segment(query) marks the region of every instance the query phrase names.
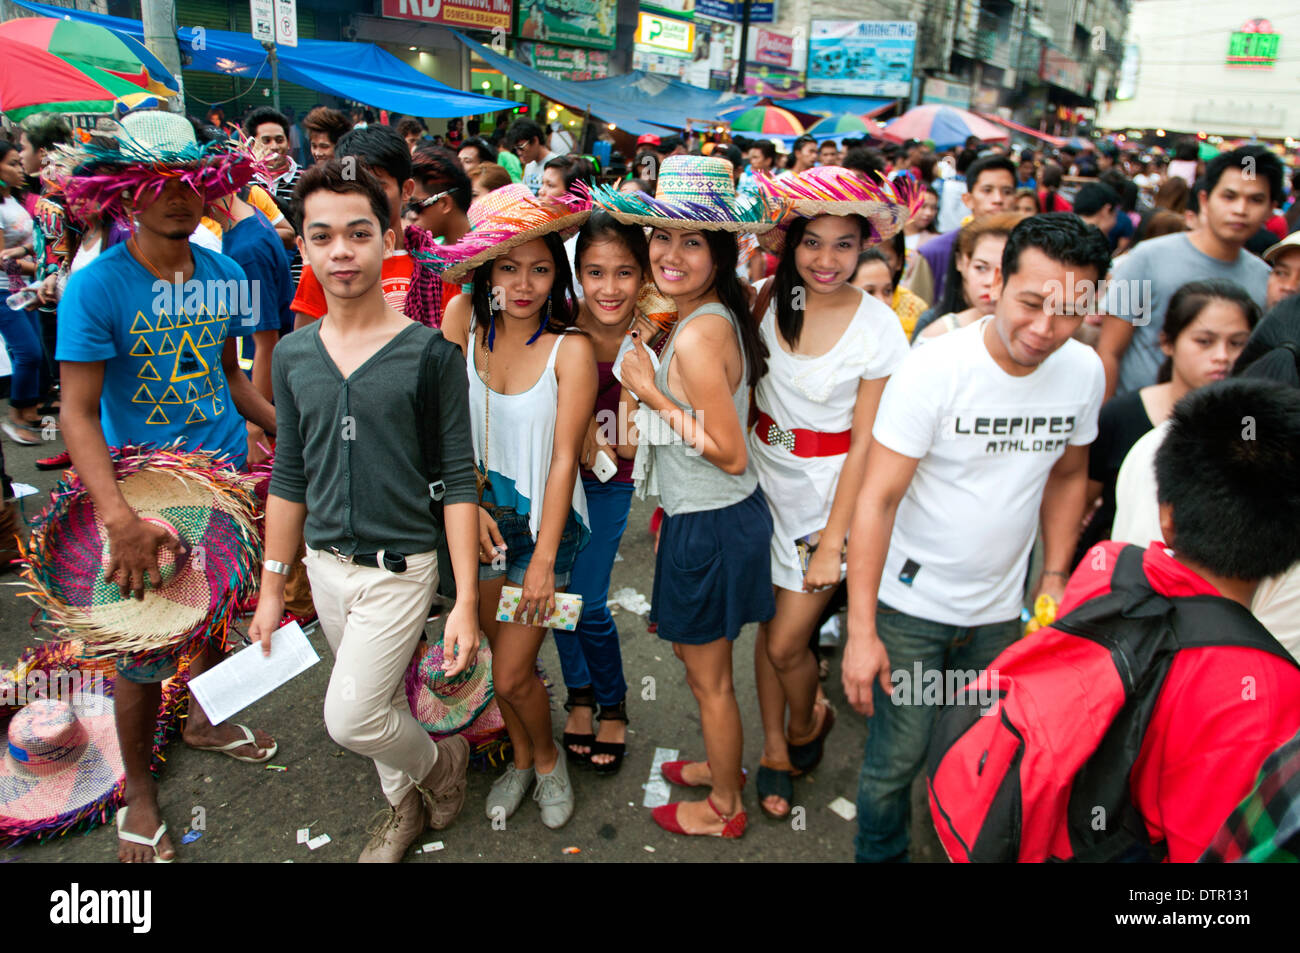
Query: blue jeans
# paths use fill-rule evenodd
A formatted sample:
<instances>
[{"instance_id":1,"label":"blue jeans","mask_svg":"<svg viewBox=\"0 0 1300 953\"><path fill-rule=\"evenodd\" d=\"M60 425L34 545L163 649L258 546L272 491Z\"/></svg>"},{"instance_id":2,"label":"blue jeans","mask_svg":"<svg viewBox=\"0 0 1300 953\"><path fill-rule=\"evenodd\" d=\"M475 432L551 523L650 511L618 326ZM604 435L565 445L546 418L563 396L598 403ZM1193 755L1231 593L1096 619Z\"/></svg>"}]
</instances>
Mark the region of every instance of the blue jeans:
<instances>
[{"instance_id":1,"label":"blue jeans","mask_svg":"<svg viewBox=\"0 0 1300 953\"><path fill-rule=\"evenodd\" d=\"M44 368L44 352L40 313L36 310L12 310L0 303L0 331L9 354L12 367L10 402L13 407L28 407L38 405L42 396L42 372Z\"/></svg>"},{"instance_id":2,"label":"blue jeans","mask_svg":"<svg viewBox=\"0 0 1300 953\"><path fill-rule=\"evenodd\" d=\"M855 860L861 862L908 861L911 817L911 786L923 764L939 708L933 696L921 697L924 685L932 680L923 673L934 670L940 675L949 670L979 671L985 668L1020 636L1020 620L966 627L941 623L910 616L879 602L876 620L877 633L887 649L892 675L906 674L907 695L899 693L899 704L876 682L873 689L874 715L868 719L868 731L857 795L858 832L855 842ZM913 687L918 662L925 682ZM906 685L895 678L897 690Z\"/></svg>"},{"instance_id":3,"label":"blue jeans","mask_svg":"<svg viewBox=\"0 0 1300 953\"><path fill-rule=\"evenodd\" d=\"M579 552L573 566L570 590L583 596L583 614L575 632L553 630L565 684L569 689L593 686L597 702L603 706L614 706L624 699L627 689L622 667L619 634L607 604L612 567L629 515L633 484L610 481L606 483L584 479L591 533L588 545Z\"/></svg>"}]
</instances>

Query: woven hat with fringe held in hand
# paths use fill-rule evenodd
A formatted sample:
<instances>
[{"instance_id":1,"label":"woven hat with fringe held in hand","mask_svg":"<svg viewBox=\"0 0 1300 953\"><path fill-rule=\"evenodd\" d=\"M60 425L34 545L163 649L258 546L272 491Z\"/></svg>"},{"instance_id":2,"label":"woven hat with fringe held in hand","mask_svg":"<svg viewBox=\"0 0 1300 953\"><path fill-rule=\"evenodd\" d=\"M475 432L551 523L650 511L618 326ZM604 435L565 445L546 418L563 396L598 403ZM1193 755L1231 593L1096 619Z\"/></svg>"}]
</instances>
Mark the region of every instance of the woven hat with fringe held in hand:
<instances>
[{"instance_id":1,"label":"woven hat with fringe held in hand","mask_svg":"<svg viewBox=\"0 0 1300 953\"><path fill-rule=\"evenodd\" d=\"M527 186L515 183L493 190L472 203L467 213L471 229L456 243L432 248L412 255L417 261L440 272L445 282L461 283L482 263L496 259L514 246L557 232L563 240L571 237L590 215L592 204L590 192L584 183L576 182L572 191L557 197L534 196Z\"/></svg>"},{"instance_id":2,"label":"woven hat with fringe held in hand","mask_svg":"<svg viewBox=\"0 0 1300 953\"><path fill-rule=\"evenodd\" d=\"M779 227L760 237L760 244L769 252L778 253L783 248L787 226L795 217L812 218L822 215L859 215L868 223L869 233L862 237L871 245L881 244L894 236L921 207L925 190L911 176L901 176L893 181L881 179L875 183L846 168L835 166L818 166L798 174L775 177L765 174L757 175L760 192L775 201L786 200L790 210Z\"/></svg>"},{"instance_id":3,"label":"woven hat with fringe held in hand","mask_svg":"<svg viewBox=\"0 0 1300 953\"><path fill-rule=\"evenodd\" d=\"M228 139L199 143L191 123L181 114L155 110L138 110L92 133L78 129L74 143L60 146L54 156L53 178L62 188L70 211L83 222L100 216L130 226L130 207L145 207L157 199L168 181L180 180L203 199L205 205L247 185L257 173L266 171L264 162L255 158L247 146Z\"/></svg>"},{"instance_id":4,"label":"woven hat with fringe held in hand","mask_svg":"<svg viewBox=\"0 0 1300 953\"><path fill-rule=\"evenodd\" d=\"M788 210L788 203L780 198L737 196L730 162L720 157L685 155L674 155L665 159L659 171L654 197L645 192L623 193L606 186L597 186L594 192L596 204L621 222L663 228L711 230L763 233L774 228Z\"/></svg>"},{"instance_id":5,"label":"woven hat with fringe held in hand","mask_svg":"<svg viewBox=\"0 0 1300 953\"><path fill-rule=\"evenodd\" d=\"M122 595L118 584L104 578L110 554L108 534L88 491L71 469L53 492L51 504L38 516L23 554L27 567L23 575L33 588L21 594L32 599L61 637L81 639L87 657L126 654L144 663L187 650L210 637L224 646L227 630L238 606L257 589L261 550L254 514L253 477L236 472L222 456L210 452L124 448L113 453L118 485L129 506L142 518L162 526L182 542L186 555L176 560L167 549L159 549L162 586L147 585L143 601Z\"/></svg>"}]
</instances>

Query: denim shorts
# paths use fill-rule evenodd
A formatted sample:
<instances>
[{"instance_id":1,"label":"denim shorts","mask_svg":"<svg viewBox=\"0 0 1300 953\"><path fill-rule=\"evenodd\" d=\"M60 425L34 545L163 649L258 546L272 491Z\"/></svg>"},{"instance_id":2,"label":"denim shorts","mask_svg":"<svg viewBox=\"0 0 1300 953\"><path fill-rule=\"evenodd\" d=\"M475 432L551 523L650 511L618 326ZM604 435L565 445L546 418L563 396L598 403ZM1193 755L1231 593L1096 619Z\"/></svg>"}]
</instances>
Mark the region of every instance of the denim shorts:
<instances>
[{"instance_id":1,"label":"denim shorts","mask_svg":"<svg viewBox=\"0 0 1300 953\"><path fill-rule=\"evenodd\" d=\"M528 516L520 514L512 508L482 504L494 520L507 548L503 565L501 560L479 566L479 580L490 580L505 576L510 584L521 586L536 545L532 535ZM580 545L580 527L575 514L571 508L556 553L554 571L556 591L563 591L570 582L571 573Z\"/></svg>"},{"instance_id":2,"label":"denim shorts","mask_svg":"<svg viewBox=\"0 0 1300 953\"><path fill-rule=\"evenodd\" d=\"M151 684L163 682L177 674L178 668L179 652L174 652L155 657L151 660L145 661L136 656L125 655L118 658L115 664L117 675L127 681L137 684Z\"/></svg>"}]
</instances>

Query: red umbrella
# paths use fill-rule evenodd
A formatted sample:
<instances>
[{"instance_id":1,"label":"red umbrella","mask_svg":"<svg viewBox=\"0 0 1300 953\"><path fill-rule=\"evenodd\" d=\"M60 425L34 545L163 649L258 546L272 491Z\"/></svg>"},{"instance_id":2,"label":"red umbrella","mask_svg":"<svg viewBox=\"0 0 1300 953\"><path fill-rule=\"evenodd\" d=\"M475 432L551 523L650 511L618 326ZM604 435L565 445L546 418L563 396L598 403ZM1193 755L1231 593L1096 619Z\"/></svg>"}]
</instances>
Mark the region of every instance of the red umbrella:
<instances>
[{"instance_id":1,"label":"red umbrella","mask_svg":"<svg viewBox=\"0 0 1300 953\"><path fill-rule=\"evenodd\" d=\"M940 105L922 105L889 122L882 132L882 137L888 141L901 142L911 139L932 141L937 149L946 149L962 145L968 137L974 135L982 141L1006 141L1009 137L1007 131L966 110Z\"/></svg>"}]
</instances>

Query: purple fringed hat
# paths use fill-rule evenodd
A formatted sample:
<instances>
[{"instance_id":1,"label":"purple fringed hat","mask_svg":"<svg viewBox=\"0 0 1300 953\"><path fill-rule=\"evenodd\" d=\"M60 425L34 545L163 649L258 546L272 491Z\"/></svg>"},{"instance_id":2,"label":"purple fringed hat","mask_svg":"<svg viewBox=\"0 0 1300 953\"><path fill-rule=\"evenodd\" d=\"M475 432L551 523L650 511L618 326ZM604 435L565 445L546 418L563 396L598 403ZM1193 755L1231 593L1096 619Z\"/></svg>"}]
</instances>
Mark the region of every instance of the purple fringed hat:
<instances>
[{"instance_id":1,"label":"purple fringed hat","mask_svg":"<svg viewBox=\"0 0 1300 953\"><path fill-rule=\"evenodd\" d=\"M180 179L203 198L205 204L239 190L266 168L245 145L228 140L199 143L190 122L180 114L155 110L138 110L123 117L120 122L92 132L77 130L75 144L59 146L54 158L53 179L61 186L70 212L79 220L108 219L130 226L130 216L124 200L138 207L154 202L169 180Z\"/></svg>"}]
</instances>

